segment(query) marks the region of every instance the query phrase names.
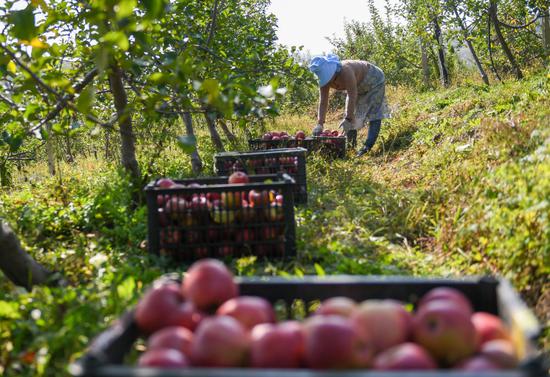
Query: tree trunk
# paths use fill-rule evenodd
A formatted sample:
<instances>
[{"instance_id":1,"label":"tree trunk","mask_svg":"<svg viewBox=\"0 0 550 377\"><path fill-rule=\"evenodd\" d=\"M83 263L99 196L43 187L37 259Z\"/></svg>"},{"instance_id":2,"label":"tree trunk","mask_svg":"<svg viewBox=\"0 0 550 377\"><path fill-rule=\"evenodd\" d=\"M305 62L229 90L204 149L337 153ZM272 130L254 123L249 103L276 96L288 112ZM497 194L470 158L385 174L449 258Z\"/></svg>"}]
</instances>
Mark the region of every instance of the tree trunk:
<instances>
[{"instance_id":1,"label":"tree trunk","mask_svg":"<svg viewBox=\"0 0 550 377\"><path fill-rule=\"evenodd\" d=\"M545 10L544 15L541 19L542 28L543 46L544 44L545 58L548 60L550 57L550 10Z\"/></svg>"},{"instance_id":2,"label":"tree trunk","mask_svg":"<svg viewBox=\"0 0 550 377\"><path fill-rule=\"evenodd\" d=\"M56 176L55 159L53 141L53 137L51 133L51 125L48 123L46 127L48 133L48 137L45 143L46 152L47 154L48 170L51 176Z\"/></svg>"},{"instance_id":3,"label":"tree trunk","mask_svg":"<svg viewBox=\"0 0 550 377\"><path fill-rule=\"evenodd\" d=\"M229 129L226 122L222 119L219 119L219 123L222 130L227 138L230 142L231 143L236 144L239 142L238 141L235 135Z\"/></svg>"},{"instance_id":4,"label":"tree trunk","mask_svg":"<svg viewBox=\"0 0 550 377\"><path fill-rule=\"evenodd\" d=\"M461 28L465 41L472 55L479 72L483 81L487 85L489 85L488 77L478 57L474 47L470 40L468 31L466 27L463 22L463 21L458 12L458 10L455 4L451 4L451 6L455 15L456 20Z\"/></svg>"},{"instance_id":5,"label":"tree trunk","mask_svg":"<svg viewBox=\"0 0 550 377\"><path fill-rule=\"evenodd\" d=\"M517 79L522 79L523 75L520 68L515 59L502 33L498 19L497 8L497 4L495 0L490 0L489 13L489 17L493 24L497 38L515 73Z\"/></svg>"},{"instance_id":6,"label":"tree trunk","mask_svg":"<svg viewBox=\"0 0 550 377\"><path fill-rule=\"evenodd\" d=\"M3 272L15 285L24 287L29 290L35 285L39 285L44 284L49 281L52 273L37 262L24 251L17 237L9 226L0 220L0 268Z\"/></svg>"},{"instance_id":7,"label":"tree trunk","mask_svg":"<svg viewBox=\"0 0 550 377\"><path fill-rule=\"evenodd\" d=\"M192 152L191 157L192 171L193 169L194 174L198 175L202 171L203 165L200 156L198 152L198 148L197 148ZM192 124L192 117L190 113L187 112L183 114L183 120L186 128L186 132L188 136L194 136L194 132Z\"/></svg>"},{"instance_id":8,"label":"tree trunk","mask_svg":"<svg viewBox=\"0 0 550 377\"><path fill-rule=\"evenodd\" d=\"M109 80L111 91L113 95L118 117L119 130L121 138L121 161L122 165L130 175L135 182L140 182L141 176L136 157L135 142L135 137L133 131L132 120L131 115L128 110L128 104L126 91L123 84L122 75L122 71L116 63L111 65L109 75Z\"/></svg>"},{"instance_id":9,"label":"tree trunk","mask_svg":"<svg viewBox=\"0 0 550 377\"><path fill-rule=\"evenodd\" d=\"M110 136L110 131L111 130L107 129L105 131L105 149L104 154L105 158L107 161L111 161L112 157L111 149Z\"/></svg>"},{"instance_id":10,"label":"tree trunk","mask_svg":"<svg viewBox=\"0 0 550 377\"><path fill-rule=\"evenodd\" d=\"M71 142L70 138L68 134L67 133L64 137L66 145L67 150L66 161L69 163L74 163L74 156L72 152Z\"/></svg>"},{"instance_id":11,"label":"tree trunk","mask_svg":"<svg viewBox=\"0 0 550 377\"><path fill-rule=\"evenodd\" d=\"M437 18L433 18L434 34L434 39L436 40L438 47L438 65L440 73L440 77L441 83L444 87L448 87L450 83L448 71L446 66L444 49L441 36L441 29Z\"/></svg>"},{"instance_id":12,"label":"tree trunk","mask_svg":"<svg viewBox=\"0 0 550 377\"><path fill-rule=\"evenodd\" d=\"M421 63L423 75L423 83L425 87L429 87L430 83L430 76L428 60L428 56L425 42L421 39L420 38L421 58Z\"/></svg>"},{"instance_id":13,"label":"tree trunk","mask_svg":"<svg viewBox=\"0 0 550 377\"><path fill-rule=\"evenodd\" d=\"M215 126L215 124L214 117L210 115L207 113L204 114L211 138L212 141L218 153L219 152L223 152L225 151L223 143L217 130Z\"/></svg>"}]
</instances>

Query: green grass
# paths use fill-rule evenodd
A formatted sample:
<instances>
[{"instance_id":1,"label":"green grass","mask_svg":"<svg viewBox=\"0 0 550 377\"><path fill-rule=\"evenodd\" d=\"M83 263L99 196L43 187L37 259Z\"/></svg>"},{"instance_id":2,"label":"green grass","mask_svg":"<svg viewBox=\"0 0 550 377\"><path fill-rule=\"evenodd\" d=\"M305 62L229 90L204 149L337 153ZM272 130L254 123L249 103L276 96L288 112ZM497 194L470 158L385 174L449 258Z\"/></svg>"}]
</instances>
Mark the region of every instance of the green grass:
<instances>
[{"instance_id":1,"label":"green grass","mask_svg":"<svg viewBox=\"0 0 550 377\"><path fill-rule=\"evenodd\" d=\"M471 84L434 92L416 93L403 88L390 88L390 102L394 109L394 118L384 123L380 139L371 154L363 159L327 160L319 156L311 156L308 161L309 206L297 210L299 256L291 262L264 261L249 257L232 261L231 266L240 275L363 274L453 275L476 274L497 274L509 277L544 324L548 324L550 257L550 76L538 74L520 82L512 81L487 87ZM35 164L15 178L18 187L0 195L0 215L8 220L22 238L24 245L37 260L67 277L72 285L62 288L35 287L31 293L16 288L0 275L0 368L9 375L62 375L70 361L80 356L91 339L133 304L146 286L164 272L186 269L148 255L142 241L146 238L145 207L132 208L128 194L128 180L115 168L101 160L78 158L76 165L61 165L61 177L48 178L43 163ZM182 156L174 145L169 145L152 167L158 175L190 176L189 158ZM314 119L310 116L283 116L267 128L291 131L311 128ZM211 171L213 150L209 138L199 135L207 174ZM140 162L148 162L147 145L142 145ZM335 128L338 116L332 115L330 127ZM548 351L548 333L541 343Z\"/></svg>"}]
</instances>

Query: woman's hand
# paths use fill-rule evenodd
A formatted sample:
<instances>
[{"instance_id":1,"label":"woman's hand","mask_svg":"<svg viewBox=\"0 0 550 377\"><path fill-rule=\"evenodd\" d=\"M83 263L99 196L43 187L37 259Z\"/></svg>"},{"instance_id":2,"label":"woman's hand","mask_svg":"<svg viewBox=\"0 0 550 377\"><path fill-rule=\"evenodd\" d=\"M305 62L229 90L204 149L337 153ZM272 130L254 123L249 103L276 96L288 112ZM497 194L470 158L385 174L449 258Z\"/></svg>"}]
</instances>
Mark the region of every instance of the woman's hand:
<instances>
[{"instance_id":1,"label":"woman's hand","mask_svg":"<svg viewBox=\"0 0 550 377\"><path fill-rule=\"evenodd\" d=\"M352 122L347 119L345 119L340 123L339 128L343 128L341 129L346 133L353 128Z\"/></svg>"},{"instance_id":2,"label":"woman's hand","mask_svg":"<svg viewBox=\"0 0 550 377\"><path fill-rule=\"evenodd\" d=\"M313 136L319 136L323 130L323 125L319 124L317 124L313 129L313 133L312 131Z\"/></svg>"}]
</instances>

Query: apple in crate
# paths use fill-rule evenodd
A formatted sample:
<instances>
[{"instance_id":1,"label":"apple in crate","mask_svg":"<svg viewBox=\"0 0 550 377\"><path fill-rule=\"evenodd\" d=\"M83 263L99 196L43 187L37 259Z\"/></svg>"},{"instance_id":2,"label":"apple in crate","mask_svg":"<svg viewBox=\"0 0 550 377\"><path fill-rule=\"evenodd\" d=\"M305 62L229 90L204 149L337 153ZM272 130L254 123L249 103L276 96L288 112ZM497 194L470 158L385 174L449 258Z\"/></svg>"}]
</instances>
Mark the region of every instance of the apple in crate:
<instances>
[{"instance_id":1,"label":"apple in crate","mask_svg":"<svg viewBox=\"0 0 550 377\"><path fill-rule=\"evenodd\" d=\"M190 365L188 358L182 353L174 349L152 349L154 350L147 351L141 355L138 361L138 365L142 367L176 368L182 368L189 367Z\"/></svg>"},{"instance_id":2,"label":"apple in crate","mask_svg":"<svg viewBox=\"0 0 550 377\"><path fill-rule=\"evenodd\" d=\"M175 283L165 283L154 287L147 291L137 305L135 312L135 319L138 326L144 333L151 334L163 328L173 326L183 326L193 331L203 318L204 316L196 307L193 303L185 301L179 285Z\"/></svg>"},{"instance_id":3,"label":"apple in crate","mask_svg":"<svg viewBox=\"0 0 550 377\"><path fill-rule=\"evenodd\" d=\"M473 313L473 309L470 301L463 293L456 289L448 287L437 287L429 291L422 297L417 306L420 307L425 304L431 301L440 300L447 300L455 302L458 306L471 313Z\"/></svg>"},{"instance_id":4,"label":"apple in crate","mask_svg":"<svg viewBox=\"0 0 550 377\"><path fill-rule=\"evenodd\" d=\"M360 337L353 324L349 319L339 316L314 316L306 320L304 324L305 344L304 342L305 356L305 363L307 367L315 369L336 369L363 368L368 366L372 359L374 349Z\"/></svg>"},{"instance_id":5,"label":"apple in crate","mask_svg":"<svg viewBox=\"0 0 550 377\"><path fill-rule=\"evenodd\" d=\"M483 356L487 358L500 367L504 369L511 369L516 367L518 363L518 359L515 348L512 342L508 340L502 339L495 339L486 342L482 345L479 353Z\"/></svg>"},{"instance_id":6,"label":"apple in crate","mask_svg":"<svg viewBox=\"0 0 550 377\"><path fill-rule=\"evenodd\" d=\"M248 183L250 182L249 178L247 174L241 171L237 171L233 173L228 177L228 183L231 184L243 184Z\"/></svg>"},{"instance_id":7,"label":"apple in crate","mask_svg":"<svg viewBox=\"0 0 550 377\"><path fill-rule=\"evenodd\" d=\"M156 186L162 188L169 188L175 185L176 184L172 179L166 178L161 178L156 182Z\"/></svg>"},{"instance_id":8,"label":"apple in crate","mask_svg":"<svg viewBox=\"0 0 550 377\"><path fill-rule=\"evenodd\" d=\"M458 369L470 372L475 372L494 371L502 369L488 358L484 356L474 356L467 359L462 362L455 367Z\"/></svg>"},{"instance_id":9,"label":"apple in crate","mask_svg":"<svg viewBox=\"0 0 550 377\"><path fill-rule=\"evenodd\" d=\"M175 326L173 327L167 327L153 333L149 338L147 342L147 350L149 351L155 349L175 349L182 353L188 357L190 356L191 346L193 338L193 334L188 328Z\"/></svg>"},{"instance_id":10,"label":"apple in crate","mask_svg":"<svg viewBox=\"0 0 550 377\"><path fill-rule=\"evenodd\" d=\"M368 339L371 345L375 348L375 352L380 352L386 349L404 342L408 340L411 334L412 320L412 316L399 301L391 300L378 300L372 299L363 301L351 315L351 319L357 331L364 339Z\"/></svg>"},{"instance_id":11,"label":"apple in crate","mask_svg":"<svg viewBox=\"0 0 550 377\"><path fill-rule=\"evenodd\" d=\"M251 367L258 368L298 368L302 366L304 355L304 335L301 323L296 321L289 321L276 324L260 324L254 327L251 332L251 346L250 361Z\"/></svg>"},{"instance_id":12,"label":"apple in crate","mask_svg":"<svg viewBox=\"0 0 550 377\"><path fill-rule=\"evenodd\" d=\"M379 370L424 370L437 369L437 364L430 354L422 347L414 343L403 343L390 348L379 354L375 357L373 364L374 369Z\"/></svg>"},{"instance_id":13,"label":"apple in crate","mask_svg":"<svg viewBox=\"0 0 550 377\"><path fill-rule=\"evenodd\" d=\"M204 259L194 263L189 269L183 281L182 288L184 297L189 300L202 310L209 310L214 309L228 300L238 295L238 287L233 279L233 275L222 262L214 259Z\"/></svg>"},{"instance_id":14,"label":"apple in crate","mask_svg":"<svg viewBox=\"0 0 550 377\"><path fill-rule=\"evenodd\" d=\"M240 296L227 301L219 307L216 313L218 315L227 315L236 319L250 331L256 325L264 323L274 323L276 319L275 312L270 302L260 297L250 296Z\"/></svg>"},{"instance_id":15,"label":"apple in crate","mask_svg":"<svg viewBox=\"0 0 550 377\"><path fill-rule=\"evenodd\" d=\"M458 302L453 300L439 299L422 304L415 314L413 322L413 337L416 342L424 347L442 363L446 366L453 365L473 355L476 351L478 347L478 335L471 319L469 308Z\"/></svg>"},{"instance_id":16,"label":"apple in crate","mask_svg":"<svg viewBox=\"0 0 550 377\"><path fill-rule=\"evenodd\" d=\"M496 339L509 339L510 337L508 332L504 324L501 319L497 316L489 313L483 312L475 312L471 318L473 323L480 338L480 343L483 344L486 342Z\"/></svg>"},{"instance_id":17,"label":"apple in crate","mask_svg":"<svg viewBox=\"0 0 550 377\"><path fill-rule=\"evenodd\" d=\"M315 312L316 315L339 315L345 317L350 317L357 307L357 303L353 300L347 297L334 297L323 301L320 305Z\"/></svg>"},{"instance_id":18,"label":"apple in crate","mask_svg":"<svg viewBox=\"0 0 550 377\"><path fill-rule=\"evenodd\" d=\"M226 316L214 316L207 318L201 322L195 333L191 349L191 361L194 366L207 367L242 367L246 363L250 348L250 337L248 332L242 324L232 317Z\"/></svg>"}]
</instances>

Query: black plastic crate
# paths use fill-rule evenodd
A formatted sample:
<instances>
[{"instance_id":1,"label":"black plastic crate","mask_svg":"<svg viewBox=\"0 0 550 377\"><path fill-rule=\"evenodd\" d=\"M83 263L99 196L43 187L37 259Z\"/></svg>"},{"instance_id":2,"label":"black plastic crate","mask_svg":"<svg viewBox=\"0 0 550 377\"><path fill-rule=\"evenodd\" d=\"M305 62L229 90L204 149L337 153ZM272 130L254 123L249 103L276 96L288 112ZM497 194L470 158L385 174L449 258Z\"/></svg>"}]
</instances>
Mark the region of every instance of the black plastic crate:
<instances>
[{"instance_id":1,"label":"black plastic crate","mask_svg":"<svg viewBox=\"0 0 550 377\"><path fill-rule=\"evenodd\" d=\"M303 148L282 148L280 149L273 149L266 151L240 152L229 152L217 153L214 157L215 170L218 175L227 176L236 171L243 171L249 175L266 174L287 173L295 179L297 185L294 195L295 204L307 204L306 154L307 150Z\"/></svg>"},{"instance_id":2,"label":"black plastic crate","mask_svg":"<svg viewBox=\"0 0 550 377\"><path fill-rule=\"evenodd\" d=\"M308 153L312 152L316 152L322 155L337 158L346 158L346 136L336 136L332 137L324 136L315 136L313 137L307 137L301 140L297 139L264 140L260 139L249 139L249 147L253 150L267 150L281 148L291 148L302 147L307 149Z\"/></svg>"},{"instance_id":3,"label":"black plastic crate","mask_svg":"<svg viewBox=\"0 0 550 377\"><path fill-rule=\"evenodd\" d=\"M442 286L452 287L461 291L470 299L475 310L488 312L498 315L510 326L521 362L517 369L481 373L452 370L383 372L368 370L332 371L317 371L306 369L285 370L281 369L221 368L194 368L174 370L162 369L148 369L130 365L124 365L124 359L133 348L137 340L142 337L133 319L133 311L129 312L110 328L101 334L93 341L85 355L71 366L71 374L80 377L136 377L140 376L159 377L279 377L396 377L400 376L415 377L427 376L436 377L494 377L498 376L511 377L533 377L546 375L544 361L536 347L536 340L540 332L540 327L535 317L518 295L507 280L488 277L469 277L457 279L433 278L417 278L398 276L332 276L321 278L308 276L299 279L271 278L239 278L240 295L251 295L263 297L272 302L276 308L283 308L284 318L292 318L297 306L304 308L306 314L312 303L336 296L346 296L356 300L391 298L415 304L419 298L431 289Z\"/></svg>"},{"instance_id":4,"label":"black plastic crate","mask_svg":"<svg viewBox=\"0 0 550 377\"><path fill-rule=\"evenodd\" d=\"M228 177L218 177L175 180L179 187L167 188L159 188L156 181L150 183L145 189L148 211L148 248L151 253L169 256L177 260L189 261L207 257L223 258L232 256L255 255L261 257L287 257L296 255L294 203L294 193L296 184L293 178L286 174L249 176L250 183L242 184L228 184ZM254 199L248 203L252 190L254 190ZM243 200L247 201L248 206L243 206Z\"/></svg>"}]
</instances>

